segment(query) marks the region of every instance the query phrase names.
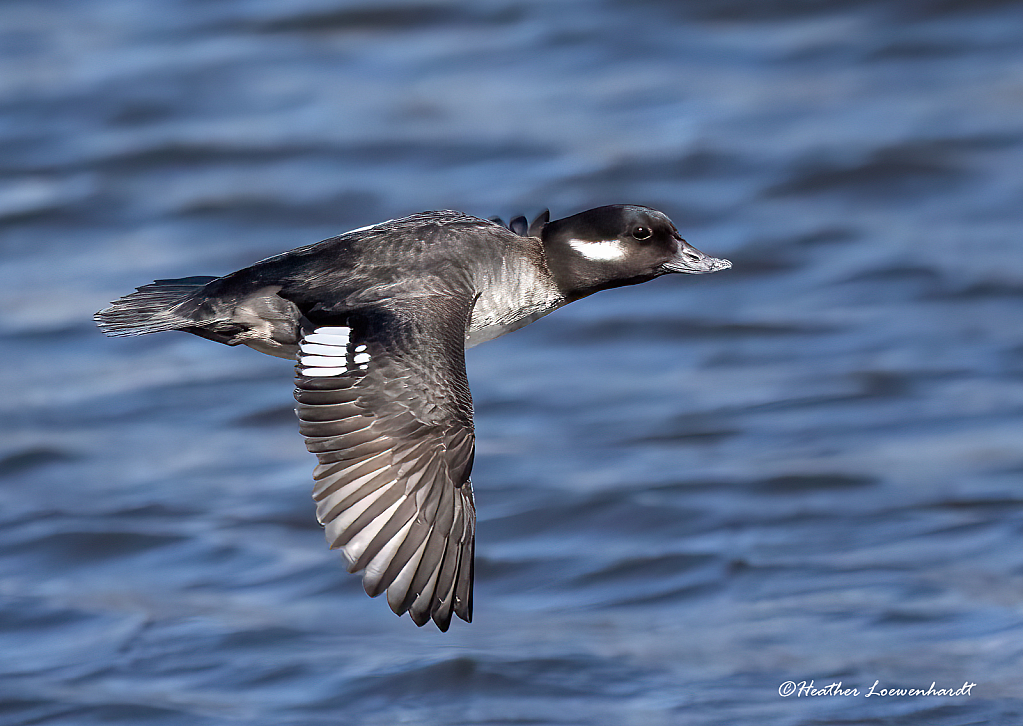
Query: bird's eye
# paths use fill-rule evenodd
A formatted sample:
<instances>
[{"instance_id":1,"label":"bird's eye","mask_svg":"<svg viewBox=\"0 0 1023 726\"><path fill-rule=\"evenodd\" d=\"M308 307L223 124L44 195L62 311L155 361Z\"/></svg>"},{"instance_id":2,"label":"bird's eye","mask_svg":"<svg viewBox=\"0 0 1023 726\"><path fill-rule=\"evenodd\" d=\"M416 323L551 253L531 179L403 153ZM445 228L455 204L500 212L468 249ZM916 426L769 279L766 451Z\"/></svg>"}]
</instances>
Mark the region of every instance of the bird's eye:
<instances>
[{"instance_id":1,"label":"bird's eye","mask_svg":"<svg viewBox=\"0 0 1023 726\"><path fill-rule=\"evenodd\" d=\"M653 232L647 227L643 226L639 226L632 231L632 235L635 239L640 240L645 240L650 238Z\"/></svg>"}]
</instances>

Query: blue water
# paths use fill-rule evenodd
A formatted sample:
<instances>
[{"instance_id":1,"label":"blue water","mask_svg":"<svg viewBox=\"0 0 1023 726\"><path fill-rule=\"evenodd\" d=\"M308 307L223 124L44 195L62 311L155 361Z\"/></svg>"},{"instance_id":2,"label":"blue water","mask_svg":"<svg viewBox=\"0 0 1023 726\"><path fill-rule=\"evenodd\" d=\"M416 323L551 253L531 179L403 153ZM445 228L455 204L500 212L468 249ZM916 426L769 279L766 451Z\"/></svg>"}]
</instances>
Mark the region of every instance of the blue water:
<instances>
[{"instance_id":1,"label":"blue water","mask_svg":"<svg viewBox=\"0 0 1023 726\"><path fill-rule=\"evenodd\" d=\"M0 724L607 724L916 724L1023 724L1023 5L1009 1L811 2L518 0L373 2L232 0L8 0L0 6L0 412ZM369 597L326 547L310 500L312 460L295 429L289 363L180 334L104 340L90 321L93 311L150 279L229 272L268 255L363 225L433 207L530 218L549 205L555 218L614 201L660 207L699 249L734 260L734 270L700 278L677 276L594 296L467 355L477 417L476 499L479 514L474 624L422 630ZM975 686L968 697L864 697L876 680L878 689ZM784 681L858 688L860 696L779 696Z\"/></svg>"}]
</instances>

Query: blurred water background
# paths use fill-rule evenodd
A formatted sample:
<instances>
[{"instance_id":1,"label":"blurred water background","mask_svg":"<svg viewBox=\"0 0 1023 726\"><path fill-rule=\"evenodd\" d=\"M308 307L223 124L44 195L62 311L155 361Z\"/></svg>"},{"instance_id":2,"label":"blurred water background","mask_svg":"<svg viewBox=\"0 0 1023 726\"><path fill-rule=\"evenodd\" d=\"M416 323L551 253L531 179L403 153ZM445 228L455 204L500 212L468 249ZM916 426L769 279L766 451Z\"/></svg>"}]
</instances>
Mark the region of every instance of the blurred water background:
<instances>
[{"instance_id":1,"label":"blurred water background","mask_svg":"<svg viewBox=\"0 0 1023 726\"><path fill-rule=\"evenodd\" d=\"M0 7L0 376L0 725L27 724L831 724L1022 724L1023 714L1023 4L996 0L870 1L297 0L6 0ZM156 278L227 273L263 257L359 226L425 209L453 208L482 216L572 212L617 201L662 208L698 249L734 260L734 270L700 278L677 276L597 295L467 355L477 412L476 496L479 515L475 622L443 634L394 617L326 548L310 498L312 461L295 429L290 363L180 334L104 340L89 319L106 302ZM876 680L879 688L977 685L969 697L862 697ZM782 682L859 687L859 697L779 697Z\"/></svg>"}]
</instances>

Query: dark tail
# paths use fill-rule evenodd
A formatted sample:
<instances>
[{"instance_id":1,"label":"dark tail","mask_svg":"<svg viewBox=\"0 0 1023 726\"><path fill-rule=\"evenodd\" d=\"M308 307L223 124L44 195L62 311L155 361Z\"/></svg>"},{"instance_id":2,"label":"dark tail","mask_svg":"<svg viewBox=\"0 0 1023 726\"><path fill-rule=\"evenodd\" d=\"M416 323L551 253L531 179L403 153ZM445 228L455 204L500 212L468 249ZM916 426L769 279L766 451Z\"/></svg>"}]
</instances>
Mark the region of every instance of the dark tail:
<instances>
[{"instance_id":1,"label":"dark tail","mask_svg":"<svg viewBox=\"0 0 1023 726\"><path fill-rule=\"evenodd\" d=\"M194 276L180 279L162 280L140 287L136 291L113 302L111 306L95 314L94 319L102 331L109 336L128 336L186 328L195 324L191 318L176 312L178 306L194 293L217 278L206 276Z\"/></svg>"}]
</instances>

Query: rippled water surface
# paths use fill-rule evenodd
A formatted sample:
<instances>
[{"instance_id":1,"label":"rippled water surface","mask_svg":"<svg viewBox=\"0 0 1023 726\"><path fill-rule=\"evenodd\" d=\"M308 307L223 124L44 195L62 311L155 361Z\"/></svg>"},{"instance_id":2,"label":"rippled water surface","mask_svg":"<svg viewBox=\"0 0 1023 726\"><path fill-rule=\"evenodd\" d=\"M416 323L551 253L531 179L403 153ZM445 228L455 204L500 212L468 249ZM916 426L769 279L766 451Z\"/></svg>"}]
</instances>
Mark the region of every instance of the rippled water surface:
<instances>
[{"instance_id":1,"label":"rippled water surface","mask_svg":"<svg viewBox=\"0 0 1023 726\"><path fill-rule=\"evenodd\" d=\"M880 724L1022 724L1023 713L1023 8L1016 2L592 1L364 2L233 0L9 0L0 5L0 377L0 724ZM312 461L295 429L289 363L180 334L104 340L89 318L109 300L155 278L226 273L268 255L362 225L434 207L507 217L550 207L555 217L613 201L663 208L697 248L734 260L733 271L604 292L467 355L477 414L476 500L479 514L475 622L442 634L397 618L326 550L309 495ZM975 686L970 697L863 697L876 680L880 689ZM781 683L808 681L861 689L859 696L779 697Z\"/></svg>"}]
</instances>

